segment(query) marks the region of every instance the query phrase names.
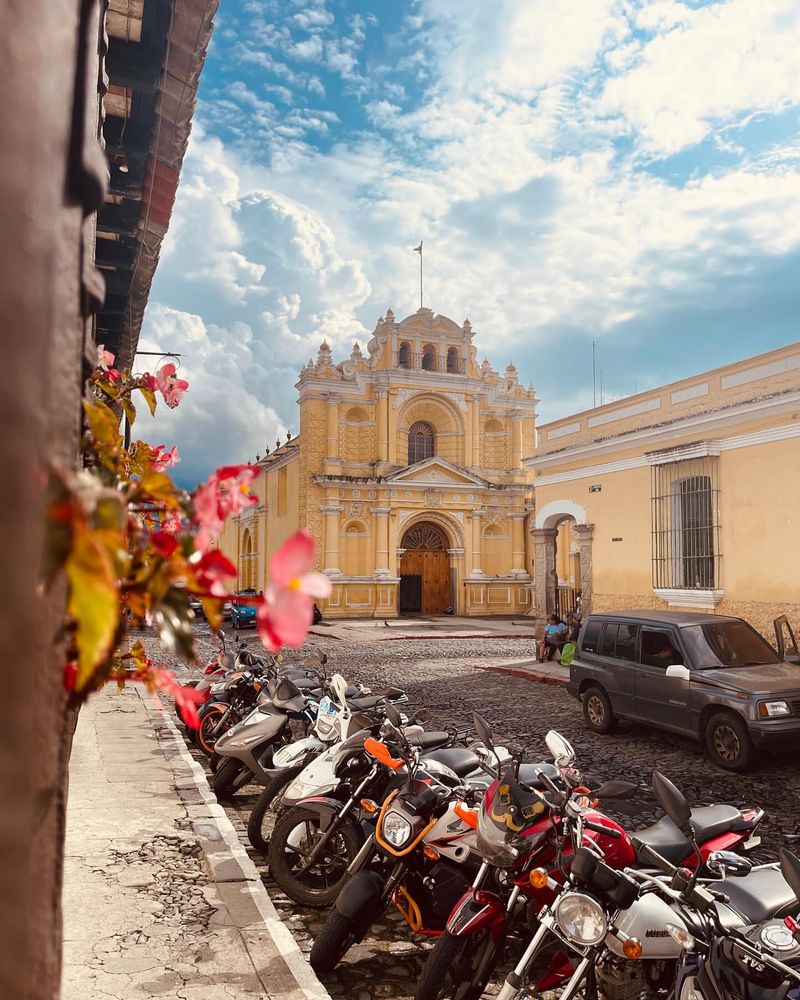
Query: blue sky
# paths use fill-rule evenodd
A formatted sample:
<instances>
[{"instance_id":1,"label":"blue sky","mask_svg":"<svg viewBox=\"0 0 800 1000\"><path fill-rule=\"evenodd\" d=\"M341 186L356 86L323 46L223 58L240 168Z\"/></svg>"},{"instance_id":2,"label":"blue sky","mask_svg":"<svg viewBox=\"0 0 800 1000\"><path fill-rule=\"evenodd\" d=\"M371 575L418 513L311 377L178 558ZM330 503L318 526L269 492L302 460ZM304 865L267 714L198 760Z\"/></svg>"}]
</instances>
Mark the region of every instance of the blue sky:
<instances>
[{"instance_id":1,"label":"blue sky","mask_svg":"<svg viewBox=\"0 0 800 1000\"><path fill-rule=\"evenodd\" d=\"M365 340L389 305L400 317L417 309L417 257L410 249L425 240L426 305L459 321L471 318L479 351L499 370L511 359L538 390L541 422L592 405L591 344L596 341L606 401L800 339L800 0L726 0L722 2L655 0L363 0L221 0L173 219L146 313L142 347L181 351L191 388L180 408L159 416L147 435L180 446L182 479L189 484L224 462L248 459L297 426L295 375L325 336L340 359Z\"/></svg>"}]
</instances>

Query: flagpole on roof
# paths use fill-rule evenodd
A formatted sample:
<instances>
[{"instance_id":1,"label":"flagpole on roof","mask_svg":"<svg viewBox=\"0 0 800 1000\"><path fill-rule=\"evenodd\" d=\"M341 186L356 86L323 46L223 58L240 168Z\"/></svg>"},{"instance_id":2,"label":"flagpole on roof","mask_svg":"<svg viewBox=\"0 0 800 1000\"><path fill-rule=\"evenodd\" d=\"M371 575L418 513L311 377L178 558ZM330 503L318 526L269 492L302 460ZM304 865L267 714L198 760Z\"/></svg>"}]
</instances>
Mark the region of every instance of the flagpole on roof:
<instances>
[{"instance_id":1,"label":"flagpole on roof","mask_svg":"<svg viewBox=\"0 0 800 1000\"><path fill-rule=\"evenodd\" d=\"M418 246L413 251L419 253L420 257L420 309L423 309L423 243L421 240Z\"/></svg>"}]
</instances>

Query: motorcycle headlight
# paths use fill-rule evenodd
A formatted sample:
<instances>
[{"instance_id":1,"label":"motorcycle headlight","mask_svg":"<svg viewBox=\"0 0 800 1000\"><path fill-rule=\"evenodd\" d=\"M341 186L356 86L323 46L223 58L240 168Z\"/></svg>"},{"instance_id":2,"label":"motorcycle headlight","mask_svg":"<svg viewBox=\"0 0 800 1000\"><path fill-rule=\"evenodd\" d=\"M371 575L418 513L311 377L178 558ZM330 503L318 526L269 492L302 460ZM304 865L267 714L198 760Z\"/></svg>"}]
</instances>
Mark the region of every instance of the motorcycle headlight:
<instances>
[{"instance_id":1,"label":"motorcycle headlight","mask_svg":"<svg viewBox=\"0 0 800 1000\"><path fill-rule=\"evenodd\" d=\"M591 946L601 943L607 932L607 922L602 907L591 897L578 893L566 893L559 898L554 907L554 917L559 928L568 940L582 946Z\"/></svg>"},{"instance_id":2,"label":"motorcycle headlight","mask_svg":"<svg viewBox=\"0 0 800 1000\"><path fill-rule=\"evenodd\" d=\"M395 847L400 848L408 840L411 833L411 825L406 818L396 812L390 811L384 816L382 827L382 832L385 839Z\"/></svg>"}]
</instances>

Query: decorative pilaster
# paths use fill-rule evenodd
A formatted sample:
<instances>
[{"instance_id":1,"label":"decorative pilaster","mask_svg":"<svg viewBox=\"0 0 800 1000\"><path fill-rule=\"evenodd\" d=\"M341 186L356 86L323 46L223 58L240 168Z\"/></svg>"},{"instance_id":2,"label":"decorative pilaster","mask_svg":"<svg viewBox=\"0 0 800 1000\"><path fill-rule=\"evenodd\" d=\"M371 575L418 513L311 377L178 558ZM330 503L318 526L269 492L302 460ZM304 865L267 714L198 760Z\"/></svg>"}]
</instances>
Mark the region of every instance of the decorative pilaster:
<instances>
[{"instance_id":1,"label":"decorative pilaster","mask_svg":"<svg viewBox=\"0 0 800 1000\"><path fill-rule=\"evenodd\" d=\"M325 517L325 549L324 572L331 576L340 576L342 571L338 568L339 554L340 514L343 508L340 504L324 504L319 507L321 512Z\"/></svg>"},{"instance_id":2,"label":"decorative pilaster","mask_svg":"<svg viewBox=\"0 0 800 1000\"><path fill-rule=\"evenodd\" d=\"M482 510L473 510L472 515L472 569L470 573L470 577L482 577L485 575L482 569L481 562L482 528Z\"/></svg>"},{"instance_id":3,"label":"decorative pilaster","mask_svg":"<svg viewBox=\"0 0 800 1000\"><path fill-rule=\"evenodd\" d=\"M583 615L590 612L592 603L593 591L592 542L593 540L594 524L583 524L581 525L573 525L572 530L577 540L580 565L581 610Z\"/></svg>"},{"instance_id":4,"label":"decorative pilaster","mask_svg":"<svg viewBox=\"0 0 800 1000\"><path fill-rule=\"evenodd\" d=\"M557 530L552 528L534 528L531 533L534 541L534 592L535 612L537 616L544 617L556 611L556 597L557 581L555 563L556 544Z\"/></svg>"},{"instance_id":5,"label":"decorative pilaster","mask_svg":"<svg viewBox=\"0 0 800 1000\"><path fill-rule=\"evenodd\" d=\"M388 417L389 393L387 388L376 388L375 393L377 413L377 439L378 461L384 463L388 461Z\"/></svg>"},{"instance_id":6,"label":"decorative pilaster","mask_svg":"<svg viewBox=\"0 0 800 1000\"><path fill-rule=\"evenodd\" d=\"M528 576L525 560L525 544L524 531L525 513L516 513L509 515L512 525L512 565L511 574L517 576Z\"/></svg>"},{"instance_id":7,"label":"decorative pilaster","mask_svg":"<svg viewBox=\"0 0 800 1000\"><path fill-rule=\"evenodd\" d=\"M339 397L335 395L329 395L327 398L327 435L326 460L334 462L339 459Z\"/></svg>"},{"instance_id":8,"label":"decorative pilaster","mask_svg":"<svg viewBox=\"0 0 800 1000\"><path fill-rule=\"evenodd\" d=\"M374 576L392 576L389 564L389 520L390 508L373 508L373 519L375 542L375 563Z\"/></svg>"},{"instance_id":9,"label":"decorative pilaster","mask_svg":"<svg viewBox=\"0 0 800 1000\"><path fill-rule=\"evenodd\" d=\"M522 413L518 410L511 413L511 468L513 473L518 473L522 471Z\"/></svg>"},{"instance_id":10,"label":"decorative pilaster","mask_svg":"<svg viewBox=\"0 0 800 1000\"><path fill-rule=\"evenodd\" d=\"M481 464L481 445L480 422L480 410L481 398L478 394L472 396L472 410L471 449L472 451L470 464L474 467L479 467Z\"/></svg>"}]
</instances>

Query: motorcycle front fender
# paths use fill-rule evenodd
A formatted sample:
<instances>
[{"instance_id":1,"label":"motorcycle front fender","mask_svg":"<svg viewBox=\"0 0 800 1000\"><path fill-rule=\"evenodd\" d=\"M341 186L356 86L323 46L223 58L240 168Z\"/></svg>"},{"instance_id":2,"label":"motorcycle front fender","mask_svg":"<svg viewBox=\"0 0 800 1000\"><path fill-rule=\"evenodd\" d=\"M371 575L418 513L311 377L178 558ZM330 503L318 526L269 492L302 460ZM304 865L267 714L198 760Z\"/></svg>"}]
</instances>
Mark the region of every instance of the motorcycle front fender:
<instances>
[{"instance_id":1,"label":"motorcycle front fender","mask_svg":"<svg viewBox=\"0 0 800 1000\"><path fill-rule=\"evenodd\" d=\"M456 937L464 937L489 928L494 938L500 937L505 921L505 907L500 897L494 893L478 889L470 889L458 902L451 913L446 926L447 932Z\"/></svg>"},{"instance_id":2,"label":"motorcycle front fender","mask_svg":"<svg viewBox=\"0 0 800 1000\"><path fill-rule=\"evenodd\" d=\"M312 812L320 817L320 828L323 832L328 830L342 808L343 803L335 799L322 796L314 796L300 800L298 807ZM363 833L359 824L348 817L344 821L351 825L353 829L358 831L359 835L363 838Z\"/></svg>"},{"instance_id":3,"label":"motorcycle front fender","mask_svg":"<svg viewBox=\"0 0 800 1000\"><path fill-rule=\"evenodd\" d=\"M378 872L366 869L356 873L344 887L339 894L335 903L336 910L344 917L352 918L357 915L370 925L384 905L383 895L387 881Z\"/></svg>"}]
</instances>

